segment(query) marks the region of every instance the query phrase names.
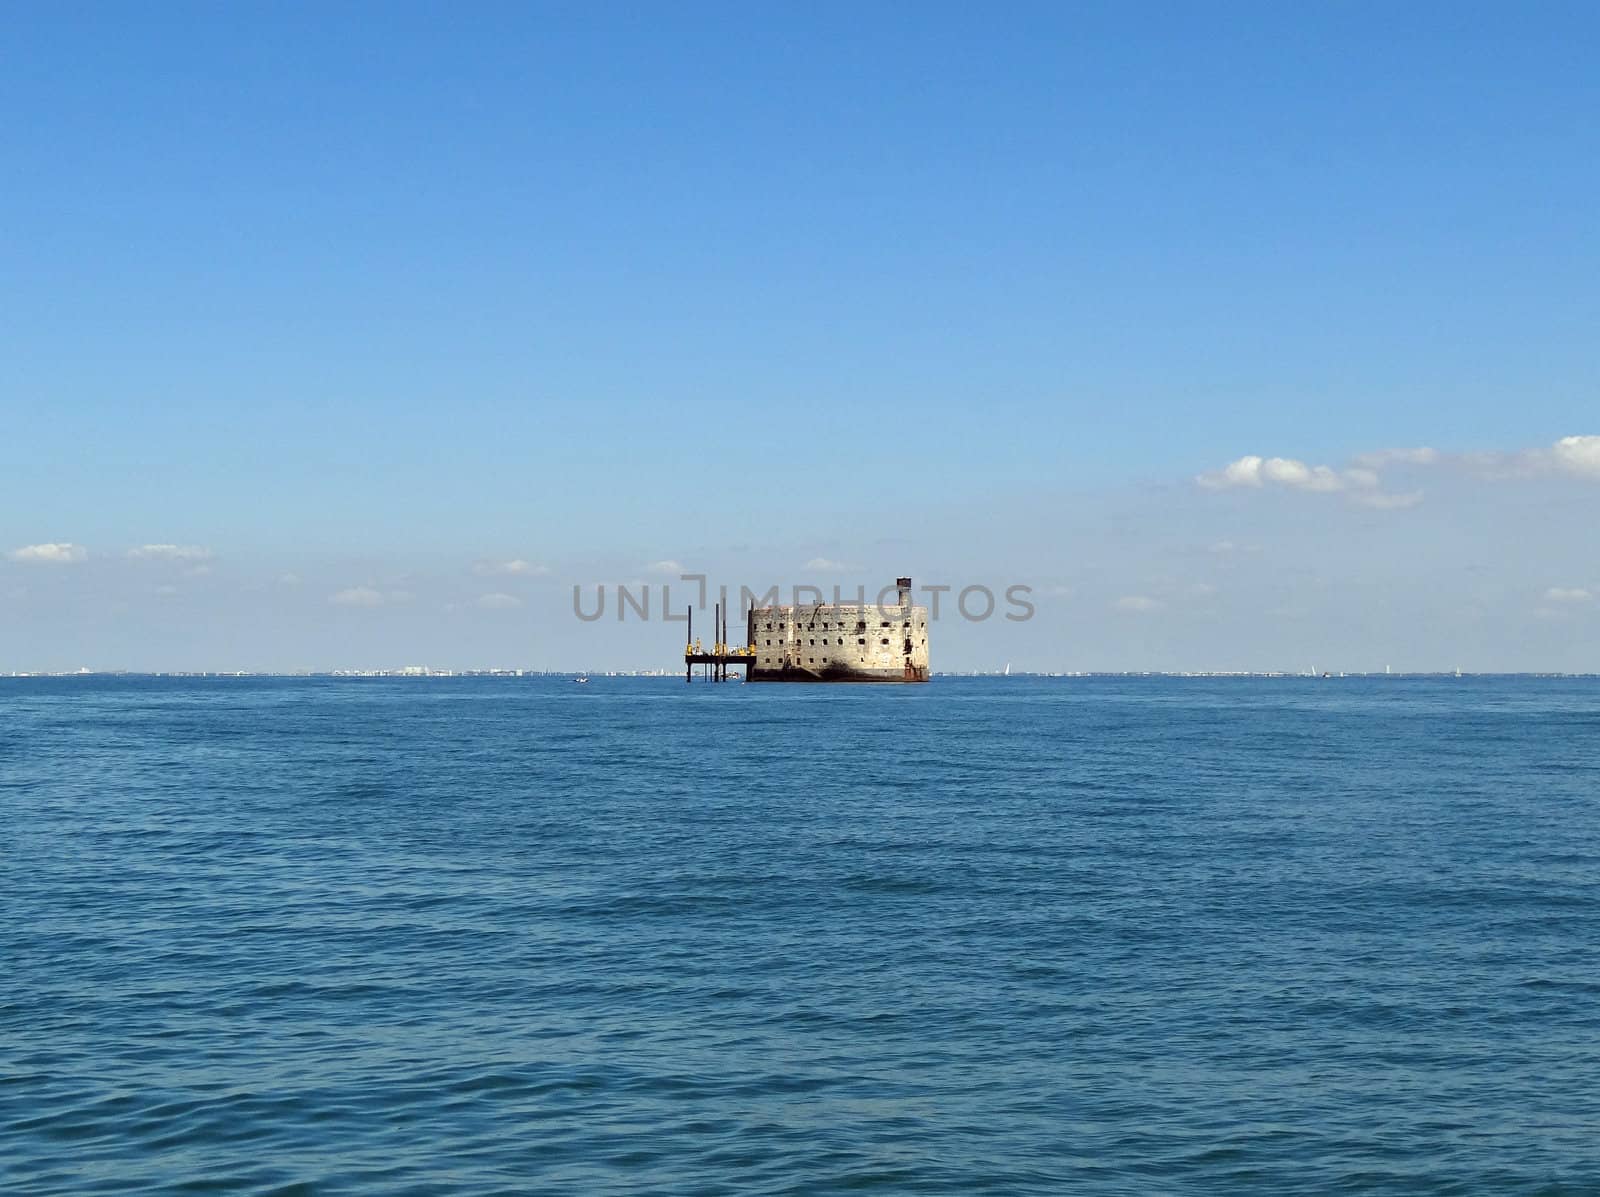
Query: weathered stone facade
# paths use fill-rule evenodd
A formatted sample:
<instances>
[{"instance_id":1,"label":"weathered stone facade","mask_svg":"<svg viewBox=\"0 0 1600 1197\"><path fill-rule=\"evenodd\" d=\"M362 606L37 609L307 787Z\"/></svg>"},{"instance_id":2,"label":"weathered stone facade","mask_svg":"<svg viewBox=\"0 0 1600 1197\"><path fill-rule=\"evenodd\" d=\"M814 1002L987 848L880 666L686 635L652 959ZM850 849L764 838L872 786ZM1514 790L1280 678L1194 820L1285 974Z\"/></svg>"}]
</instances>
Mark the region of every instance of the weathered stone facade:
<instances>
[{"instance_id":1,"label":"weathered stone facade","mask_svg":"<svg viewBox=\"0 0 1600 1197\"><path fill-rule=\"evenodd\" d=\"M812 604L756 608L747 613L749 642L757 653L747 675L748 681L841 682L925 682L929 677L928 609L910 604L910 578L897 579L898 604Z\"/></svg>"}]
</instances>

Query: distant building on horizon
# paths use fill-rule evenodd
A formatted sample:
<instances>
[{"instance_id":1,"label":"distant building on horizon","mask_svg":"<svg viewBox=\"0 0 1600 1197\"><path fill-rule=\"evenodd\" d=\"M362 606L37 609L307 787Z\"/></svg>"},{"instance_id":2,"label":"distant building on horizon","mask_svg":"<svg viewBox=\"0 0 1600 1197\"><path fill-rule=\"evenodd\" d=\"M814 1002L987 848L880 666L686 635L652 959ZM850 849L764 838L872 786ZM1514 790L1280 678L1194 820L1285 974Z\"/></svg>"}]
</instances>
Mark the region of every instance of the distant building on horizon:
<instances>
[{"instance_id":1,"label":"distant building on horizon","mask_svg":"<svg viewBox=\"0 0 1600 1197\"><path fill-rule=\"evenodd\" d=\"M749 682L925 682L929 679L928 607L911 604L911 578L896 578L898 601L894 607L867 603L843 604L819 603L753 608L747 613L747 644L756 650L746 673Z\"/></svg>"}]
</instances>

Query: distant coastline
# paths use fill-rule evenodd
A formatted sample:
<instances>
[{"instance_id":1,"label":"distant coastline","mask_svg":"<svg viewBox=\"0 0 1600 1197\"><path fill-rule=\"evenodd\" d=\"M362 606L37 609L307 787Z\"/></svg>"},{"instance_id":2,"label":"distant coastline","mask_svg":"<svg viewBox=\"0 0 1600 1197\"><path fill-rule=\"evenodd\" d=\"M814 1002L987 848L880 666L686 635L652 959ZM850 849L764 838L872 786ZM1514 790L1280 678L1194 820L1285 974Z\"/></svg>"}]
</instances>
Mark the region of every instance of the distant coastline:
<instances>
[{"instance_id":1,"label":"distant coastline","mask_svg":"<svg viewBox=\"0 0 1600 1197\"><path fill-rule=\"evenodd\" d=\"M466 669L406 667L386 669L340 669L278 671L256 670L185 670L151 671L132 670L0 671L0 679L141 678L248 679L430 679L497 678L520 679L588 677L681 679L681 669L584 670L580 669L545 670L508 668ZM1304 671L1209 670L1045 671L1015 669L983 671L933 671L933 679L1125 679L1148 678L1177 679L1284 679L1288 680L1437 679L1506 678L1553 679L1600 678L1600 673L1553 671L1342 671L1323 673Z\"/></svg>"}]
</instances>

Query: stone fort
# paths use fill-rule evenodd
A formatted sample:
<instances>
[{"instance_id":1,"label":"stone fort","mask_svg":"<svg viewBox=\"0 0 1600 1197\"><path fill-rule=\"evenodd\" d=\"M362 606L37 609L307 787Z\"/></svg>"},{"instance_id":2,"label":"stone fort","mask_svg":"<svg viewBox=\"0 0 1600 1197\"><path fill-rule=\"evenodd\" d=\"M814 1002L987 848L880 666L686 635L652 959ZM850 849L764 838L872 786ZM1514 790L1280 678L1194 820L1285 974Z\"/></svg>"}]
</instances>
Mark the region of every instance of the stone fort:
<instances>
[{"instance_id":1,"label":"stone fort","mask_svg":"<svg viewBox=\"0 0 1600 1197\"><path fill-rule=\"evenodd\" d=\"M897 603L832 604L826 603L752 608L747 615L748 644L756 651L747 671L747 681L822 682L927 682L929 675L928 608L911 604L911 578L896 578Z\"/></svg>"}]
</instances>

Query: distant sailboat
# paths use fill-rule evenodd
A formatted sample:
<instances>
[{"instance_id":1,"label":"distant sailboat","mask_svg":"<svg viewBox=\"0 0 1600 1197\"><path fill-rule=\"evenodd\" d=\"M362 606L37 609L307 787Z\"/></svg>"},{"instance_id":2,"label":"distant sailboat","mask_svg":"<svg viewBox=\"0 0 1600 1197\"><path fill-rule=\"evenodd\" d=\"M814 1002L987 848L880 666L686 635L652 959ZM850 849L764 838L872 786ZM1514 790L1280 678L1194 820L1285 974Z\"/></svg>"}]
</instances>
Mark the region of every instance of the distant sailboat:
<instances>
[{"instance_id":1,"label":"distant sailboat","mask_svg":"<svg viewBox=\"0 0 1600 1197\"><path fill-rule=\"evenodd\" d=\"M1010 676L1011 664L1008 662L1005 667L1003 672L1003 676Z\"/></svg>"}]
</instances>

